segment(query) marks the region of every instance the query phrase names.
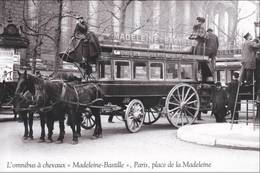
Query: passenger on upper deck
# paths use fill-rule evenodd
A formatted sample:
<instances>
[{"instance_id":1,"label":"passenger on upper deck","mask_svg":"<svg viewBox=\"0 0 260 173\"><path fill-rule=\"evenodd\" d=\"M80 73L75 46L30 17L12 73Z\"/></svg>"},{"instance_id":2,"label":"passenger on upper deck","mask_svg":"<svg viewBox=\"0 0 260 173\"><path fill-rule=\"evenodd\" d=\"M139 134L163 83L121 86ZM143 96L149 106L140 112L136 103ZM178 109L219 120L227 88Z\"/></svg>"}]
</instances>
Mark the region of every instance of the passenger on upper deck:
<instances>
[{"instance_id":1,"label":"passenger on upper deck","mask_svg":"<svg viewBox=\"0 0 260 173\"><path fill-rule=\"evenodd\" d=\"M207 38L209 39L206 39L206 50L205 54L210 58L212 67L214 72L215 68L215 57L216 57L219 45L218 37L214 34L212 29L210 28L208 28L207 31Z\"/></svg>"},{"instance_id":2,"label":"passenger on upper deck","mask_svg":"<svg viewBox=\"0 0 260 173\"><path fill-rule=\"evenodd\" d=\"M190 39L196 40L197 42L197 44L195 48L195 52L193 52L197 55L204 55L205 53L205 43L204 45L206 38L207 40L207 34L205 29L203 25L204 25L205 21L205 18L199 17L196 18L197 22L198 23L193 26L193 31L189 38Z\"/></svg>"},{"instance_id":3,"label":"passenger on upper deck","mask_svg":"<svg viewBox=\"0 0 260 173\"><path fill-rule=\"evenodd\" d=\"M243 68L244 66L244 73L242 82L243 82L246 84L252 84L253 80L252 78L254 70L256 69L256 48L260 48L260 43L256 43L255 41L252 41L253 36L249 33L248 32L245 36L244 34L245 41L242 45L242 63L241 61Z\"/></svg>"}]
</instances>

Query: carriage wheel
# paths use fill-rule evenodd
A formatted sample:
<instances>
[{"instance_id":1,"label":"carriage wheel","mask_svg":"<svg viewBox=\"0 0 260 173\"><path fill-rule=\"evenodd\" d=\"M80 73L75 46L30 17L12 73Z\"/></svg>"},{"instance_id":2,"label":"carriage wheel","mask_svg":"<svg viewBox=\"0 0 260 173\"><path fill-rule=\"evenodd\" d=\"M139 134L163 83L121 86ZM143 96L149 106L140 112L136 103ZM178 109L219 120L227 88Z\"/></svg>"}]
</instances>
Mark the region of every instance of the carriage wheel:
<instances>
[{"instance_id":1,"label":"carriage wheel","mask_svg":"<svg viewBox=\"0 0 260 173\"><path fill-rule=\"evenodd\" d=\"M143 124L144 123L146 125L150 125L154 123L159 119L161 115L162 107L158 106L154 106L156 107L146 109L144 120Z\"/></svg>"},{"instance_id":2,"label":"carriage wheel","mask_svg":"<svg viewBox=\"0 0 260 173\"><path fill-rule=\"evenodd\" d=\"M125 124L128 131L132 133L137 132L141 127L143 123L145 114L143 103L139 100L135 99L128 104L125 114Z\"/></svg>"},{"instance_id":3,"label":"carriage wheel","mask_svg":"<svg viewBox=\"0 0 260 173\"><path fill-rule=\"evenodd\" d=\"M86 111L88 112L83 112L82 115L83 121L82 119L81 127L87 130L93 128L95 125L95 116L90 112L92 111Z\"/></svg>"},{"instance_id":4,"label":"carriage wheel","mask_svg":"<svg viewBox=\"0 0 260 173\"><path fill-rule=\"evenodd\" d=\"M187 124L192 124L195 120L199 112L200 104L200 102L198 94L195 88L188 84L179 84L172 88L172 89L169 93L166 99L165 108L166 106L166 113L168 121L174 126L178 128Z\"/></svg>"}]
</instances>

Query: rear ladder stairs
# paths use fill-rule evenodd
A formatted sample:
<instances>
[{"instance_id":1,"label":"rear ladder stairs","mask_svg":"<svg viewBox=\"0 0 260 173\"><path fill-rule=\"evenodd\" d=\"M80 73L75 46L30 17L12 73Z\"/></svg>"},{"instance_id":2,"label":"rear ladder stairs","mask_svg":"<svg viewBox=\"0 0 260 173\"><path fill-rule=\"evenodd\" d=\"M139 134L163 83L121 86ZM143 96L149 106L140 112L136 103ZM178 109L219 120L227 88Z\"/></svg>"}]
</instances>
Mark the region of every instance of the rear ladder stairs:
<instances>
[{"instance_id":1,"label":"rear ladder stairs","mask_svg":"<svg viewBox=\"0 0 260 173\"><path fill-rule=\"evenodd\" d=\"M242 81L241 81L244 71L244 67L242 67L240 71L239 82L237 89L235 100L234 109L233 108L233 113L231 116L231 131L233 127L233 124L236 122L246 122L247 126L250 121L249 118L248 113L252 113L253 121L253 129L255 130L256 127L259 126L259 120L257 120L256 110L257 104L255 90L255 82L256 84L255 77L255 72L253 72L253 83L248 86L251 87L252 87L252 91L248 93L241 93L240 90L241 92ZM239 96L252 96L252 100L250 101L247 97L246 106L246 111L242 111L236 110L237 106L237 104L241 104L241 98L239 103L238 100ZM246 113L246 120L234 120L235 114L236 112L241 113ZM252 103L252 109L249 109L249 103Z\"/></svg>"}]
</instances>

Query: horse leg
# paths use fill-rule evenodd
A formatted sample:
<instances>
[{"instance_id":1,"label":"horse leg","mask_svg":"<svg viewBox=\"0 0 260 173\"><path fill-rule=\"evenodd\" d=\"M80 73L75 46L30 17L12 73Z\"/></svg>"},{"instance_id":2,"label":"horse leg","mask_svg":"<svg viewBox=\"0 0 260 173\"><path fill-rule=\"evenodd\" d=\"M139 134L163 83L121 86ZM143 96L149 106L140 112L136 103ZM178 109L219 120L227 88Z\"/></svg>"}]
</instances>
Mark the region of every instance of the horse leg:
<instances>
[{"instance_id":1,"label":"horse leg","mask_svg":"<svg viewBox=\"0 0 260 173\"><path fill-rule=\"evenodd\" d=\"M27 114L23 112L21 113L20 114L20 115L23 121L24 125L24 134L23 138L24 140L28 139L28 127Z\"/></svg>"},{"instance_id":2,"label":"horse leg","mask_svg":"<svg viewBox=\"0 0 260 173\"><path fill-rule=\"evenodd\" d=\"M45 116L47 117L47 122L48 134L47 143L52 143L53 142L52 138L54 125L54 120L52 114L51 116L51 112L48 112L49 115Z\"/></svg>"},{"instance_id":3,"label":"horse leg","mask_svg":"<svg viewBox=\"0 0 260 173\"><path fill-rule=\"evenodd\" d=\"M101 123L100 110L98 109L92 109L92 113L94 114L96 120L96 124L93 136L93 139L101 138L103 137L102 134L102 128Z\"/></svg>"},{"instance_id":4,"label":"horse leg","mask_svg":"<svg viewBox=\"0 0 260 173\"><path fill-rule=\"evenodd\" d=\"M29 138L32 139L33 139L33 127L32 129L33 123L33 112L28 112L29 116L29 129L30 127L29 132Z\"/></svg>"},{"instance_id":5,"label":"horse leg","mask_svg":"<svg viewBox=\"0 0 260 173\"><path fill-rule=\"evenodd\" d=\"M59 117L59 124L60 132L59 136L57 140L57 143L62 143L64 138L65 130L64 121L65 115L63 112L62 116Z\"/></svg>"},{"instance_id":6,"label":"horse leg","mask_svg":"<svg viewBox=\"0 0 260 173\"><path fill-rule=\"evenodd\" d=\"M81 114L79 111L77 114L76 120L77 119L76 121L77 125L76 123L77 128L77 132L79 137L81 137L81 125L82 119Z\"/></svg>"},{"instance_id":7,"label":"horse leg","mask_svg":"<svg viewBox=\"0 0 260 173\"><path fill-rule=\"evenodd\" d=\"M71 110L69 114L71 120L70 125L71 128L73 133L73 144L77 144L78 142L78 135L75 129L75 123L76 125L75 121L76 123L75 115L75 111L73 111Z\"/></svg>"},{"instance_id":8,"label":"horse leg","mask_svg":"<svg viewBox=\"0 0 260 173\"><path fill-rule=\"evenodd\" d=\"M40 113L40 118L41 130L41 134L39 142L44 142L45 140L45 113Z\"/></svg>"}]
</instances>

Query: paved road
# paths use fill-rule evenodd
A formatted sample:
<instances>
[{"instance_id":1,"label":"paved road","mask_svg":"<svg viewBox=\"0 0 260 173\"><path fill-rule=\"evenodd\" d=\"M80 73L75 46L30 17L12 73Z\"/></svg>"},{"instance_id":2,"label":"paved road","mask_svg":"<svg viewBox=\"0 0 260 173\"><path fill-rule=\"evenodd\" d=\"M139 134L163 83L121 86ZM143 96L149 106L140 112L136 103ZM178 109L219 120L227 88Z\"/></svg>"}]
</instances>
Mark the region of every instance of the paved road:
<instances>
[{"instance_id":1,"label":"paved road","mask_svg":"<svg viewBox=\"0 0 260 173\"><path fill-rule=\"evenodd\" d=\"M184 142L176 138L176 129L171 126L164 117L151 126L145 126L137 133L132 134L128 133L123 122L117 120L114 124L107 123L107 117L102 116L104 138L96 140L91 140L93 130L83 130L79 144L75 145L71 145L71 130L67 126L65 140L63 144L48 143L37 143L37 139L30 141L22 141L23 127L22 123L14 122L0 122L0 128L1 134L0 139L1 143L0 162L0 171L58 171L116 171L179 171L231 171L235 172L240 171L244 172L255 171L259 171L259 151L238 150L223 148L217 148L205 146ZM34 135L36 139L40 134L39 125L39 119L34 122ZM55 137L57 137L57 122L55 125ZM215 121L211 119L203 122Z\"/></svg>"}]
</instances>

